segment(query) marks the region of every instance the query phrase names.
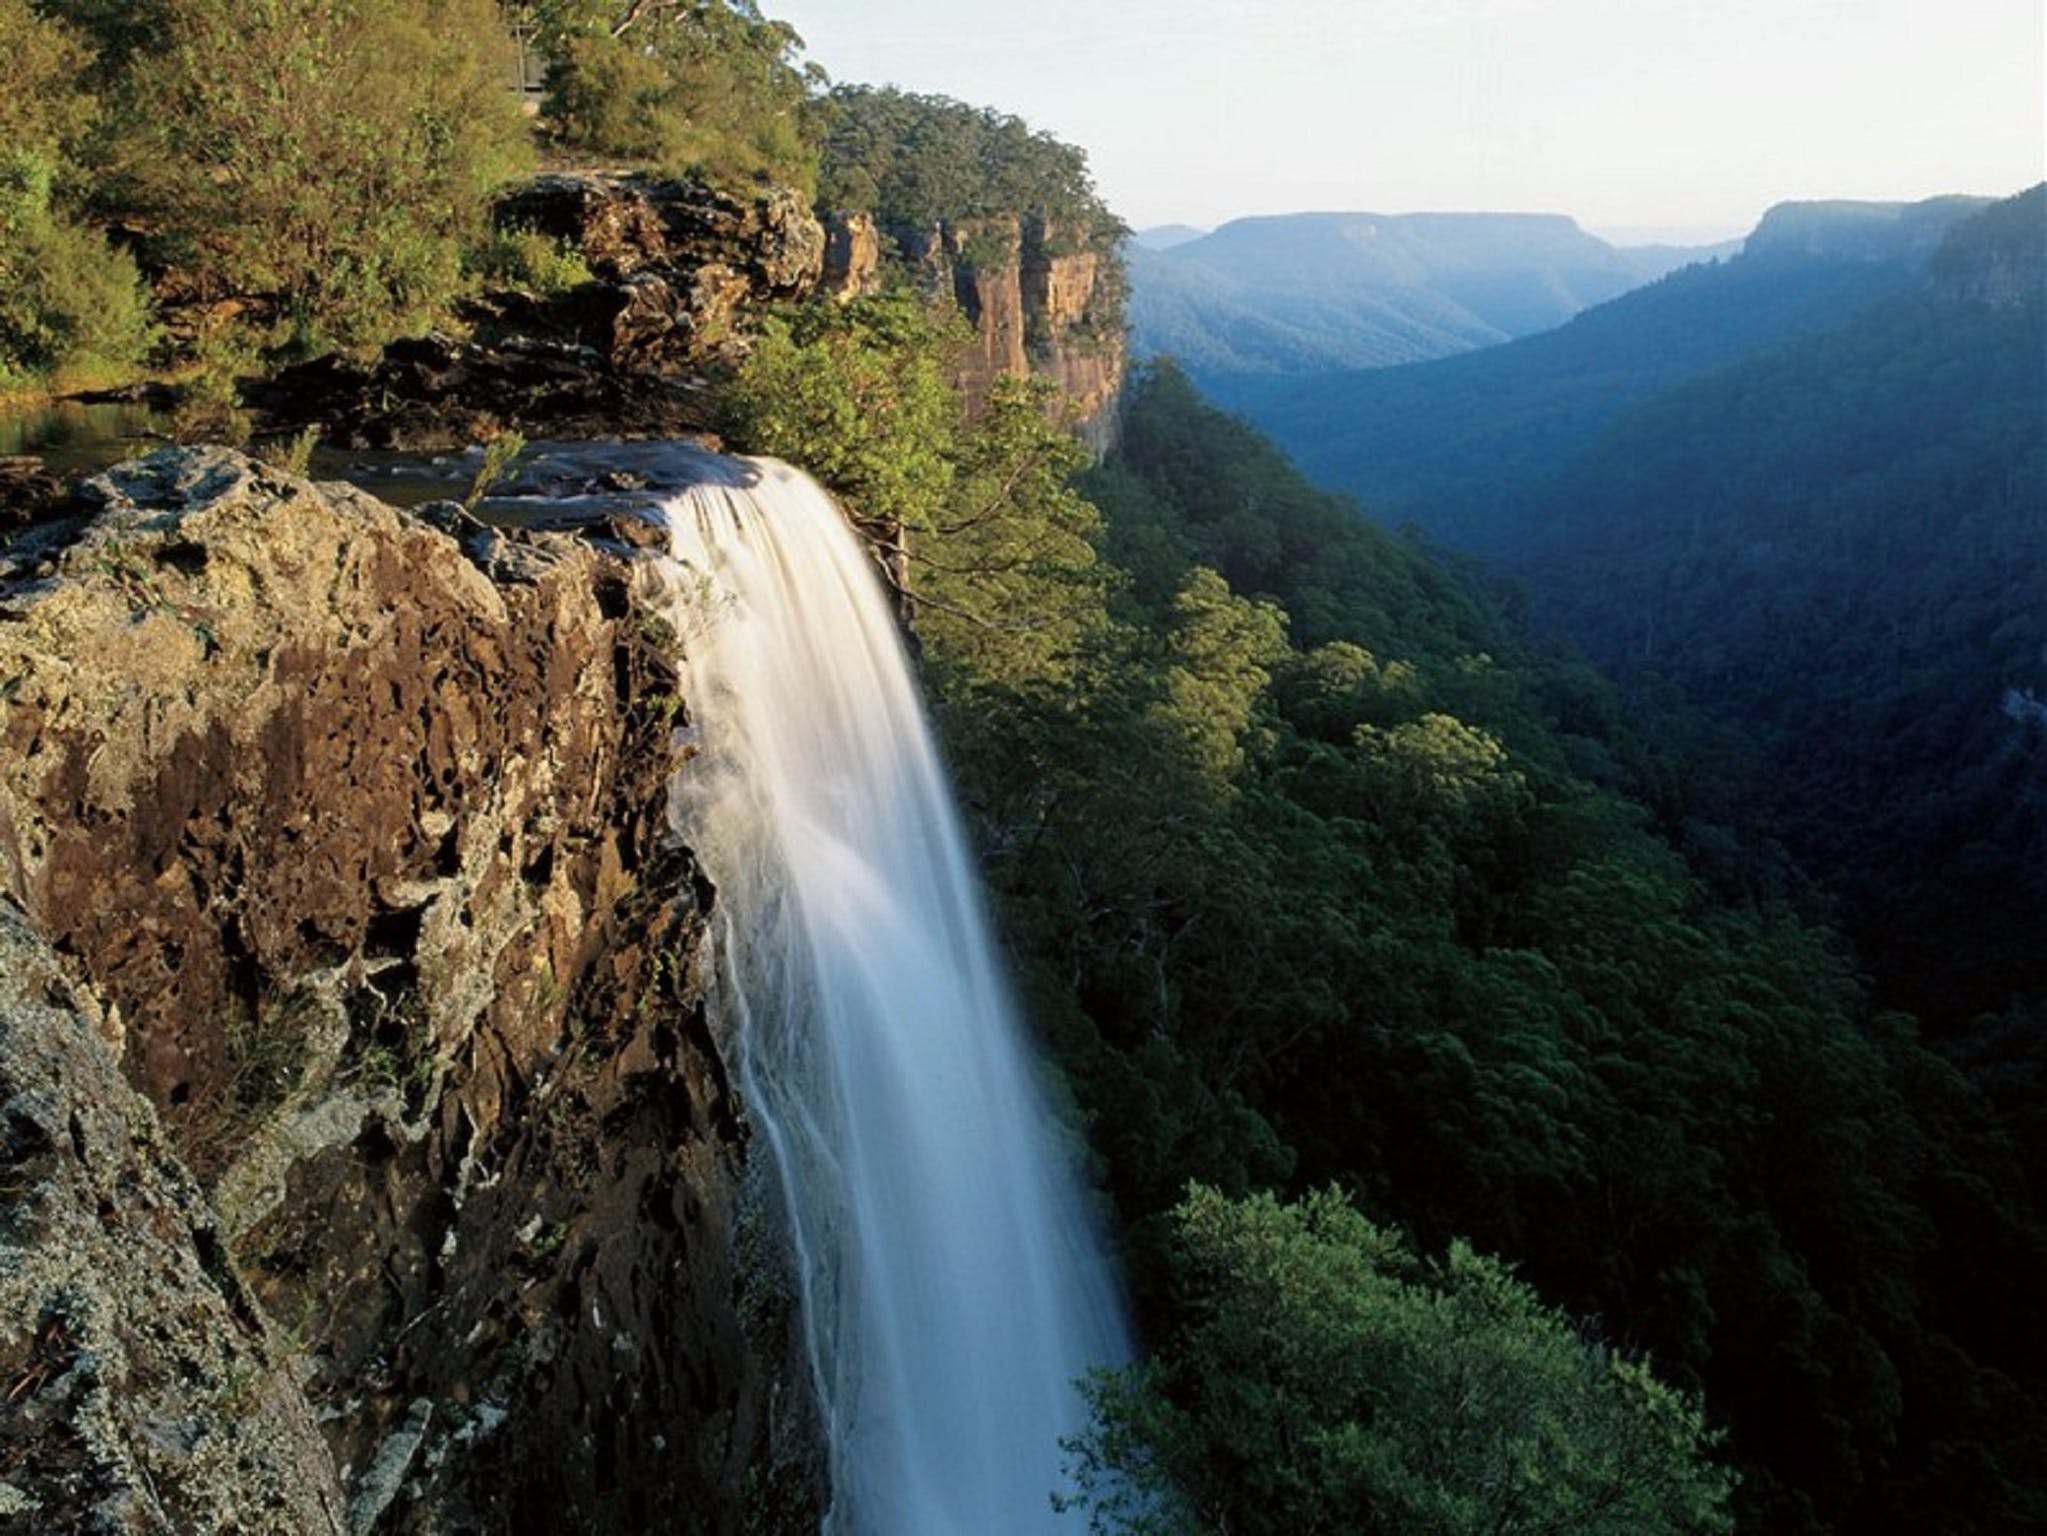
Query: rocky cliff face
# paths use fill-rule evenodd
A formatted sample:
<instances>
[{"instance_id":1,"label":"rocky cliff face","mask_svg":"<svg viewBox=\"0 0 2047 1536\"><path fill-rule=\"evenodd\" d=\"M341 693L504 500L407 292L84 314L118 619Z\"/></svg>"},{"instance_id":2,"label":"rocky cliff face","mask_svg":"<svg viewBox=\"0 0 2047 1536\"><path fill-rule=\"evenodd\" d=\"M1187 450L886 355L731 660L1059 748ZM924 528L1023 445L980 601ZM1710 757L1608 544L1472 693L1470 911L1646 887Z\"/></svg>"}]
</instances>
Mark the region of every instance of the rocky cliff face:
<instances>
[{"instance_id":1,"label":"rocky cliff face","mask_svg":"<svg viewBox=\"0 0 2047 1536\"><path fill-rule=\"evenodd\" d=\"M108 1020L11 904L0 900L0 1170L6 1201L0 1220L0 1371L9 1387L0 1420L0 1529L43 1532L201 1530L345 1531L347 1507L301 1380L299 1355L260 1310L228 1260L217 1216L173 1150L152 1107L121 1078L103 1034Z\"/></svg>"},{"instance_id":2,"label":"rocky cliff face","mask_svg":"<svg viewBox=\"0 0 2047 1536\"><path fill-rule=\"evenodd\" d=\"M464 334L401 339L368 366L336 356L293 369L252 389L251 402L276 426L315 422L329 442L358 446L438 449L486 440L504 429L569 438L607 435L676 436L708 426L715 412L710 377L743 351L747 310L774 300L802 298L816 289L824 270L827 234L795 192L774 186L742 199L689 180L578 173L542 176L502 198L494 216L504 228L538 232L578 251L592 279L564 293L489 291L463 306Z\"/></svg>"},{"instance_id":3,"label":"rocky cliff face","mask_svg":"<svg viewBox=\"0 0 2047 1536\"><path fill-rule=\"evenodd\" d=\"M1963 196L1943 196L1912 203L1837 201L1782 203L1769 208L1743 245L1744 257L1769 263L1875 264L1886 263L1916 266L1928 260L1955 224L1986 207L1988 199Z\"/></svg>"},{"instance_id":4,"label":"rocky cliff face","mask_svg":"<svg viewBox=\"0 0 2047 1536\"><path fill-rule=\"evenodd\" d=\"M744 1127L702 1001L705 886L665 819L682 700L623 525L587 536L493 533L444 508L437 527L350 490L284 478L224 450L177 450L124 466L86 487L92 516L33 528L0 546L0 1182L0 1360L10 1397L0 1428L0 1529L362 1531L723 1529L815 1524L813 1458L779 1380L788 1318L769 1239L748 1215Z\"/></svg>"},{"instance_id":5,"label":"rocky cliff face","mask_svg":"<svg viewBox=\"0 0 2047 1536\"><path fill-rule=\"evenodd\" d=\"M1937 301L2015 308L2047 298L2047 184L2042 184L1993 205L1954 227L1928 266L1929 287Z\"/></svg>"},{"instance_id":6,"label":"rocky cliff face","mask_svg":"<svg viewBox=\"0 0 2047 1536\"><path fill-rule=\"evenodd\" d=\"M537 232L578 251L592 279L565 293L486 292L462 309L466 332L402 339L369 364L332 356L250 385L248 401L274 430L317 424L325 441L347 446L438 450L486 440L507 429L558 438L680 436L715 426L718 371L743 355L754 309L821 291L843 299L880 291L890 244L925 291L952 298L973 327L976 341L959 380L970 400L983 400L998 378L1036 373L1057 386L1064 416L1103 449L1126 366L1121 259L1082 231L1014 215L883 231L867 214L831 214L820 223L788 188L767 188L748 201L683 180L566 173L541 177L505 196L495 215L505 228Z\"/></svg>"},{"instance_id":7,"label":"rocky cliff face","mask_svg":"<svg viewBox=\"0 0 2047 1536\"><path fill-rule=\"evenodd\" d=\"M1121 271L1113 252L1096 249L1083 234L1039 219L1005 216L946 223L932 228L895 228L887 232L915 280L928 291L951 296L974 328L976 341L960 380L970 399L984 399L998 377L1037 374L1056 384L1068 418L1101 451L1113 429L1113 405L1127 367Z\"/></svg>"}]
</instances>

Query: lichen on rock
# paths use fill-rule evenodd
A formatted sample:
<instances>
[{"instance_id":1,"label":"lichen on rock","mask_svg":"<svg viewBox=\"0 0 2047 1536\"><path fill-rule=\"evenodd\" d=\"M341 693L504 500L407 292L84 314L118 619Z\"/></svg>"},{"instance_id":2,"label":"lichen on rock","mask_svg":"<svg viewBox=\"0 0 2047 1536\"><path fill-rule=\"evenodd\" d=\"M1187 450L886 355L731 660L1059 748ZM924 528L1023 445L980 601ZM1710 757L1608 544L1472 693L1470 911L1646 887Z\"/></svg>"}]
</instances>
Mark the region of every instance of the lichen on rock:
<instances>
[{"instance_id":1,"label":"lichen on rock","mask_svg":"<svg viewBox=\"0 0 2047 1536\"><path fill-rule=\"evenodd\" d=\"M204 1194L176 1157L151 1106L122 1081L93 1009L10 901L0 901L0 1301L0 1528L43 1532L344 1531L343 1502L331 1458L302 1387L307 1361L297 1341L266 1319L237 1274Z\"/></svg>"}]
</instances>

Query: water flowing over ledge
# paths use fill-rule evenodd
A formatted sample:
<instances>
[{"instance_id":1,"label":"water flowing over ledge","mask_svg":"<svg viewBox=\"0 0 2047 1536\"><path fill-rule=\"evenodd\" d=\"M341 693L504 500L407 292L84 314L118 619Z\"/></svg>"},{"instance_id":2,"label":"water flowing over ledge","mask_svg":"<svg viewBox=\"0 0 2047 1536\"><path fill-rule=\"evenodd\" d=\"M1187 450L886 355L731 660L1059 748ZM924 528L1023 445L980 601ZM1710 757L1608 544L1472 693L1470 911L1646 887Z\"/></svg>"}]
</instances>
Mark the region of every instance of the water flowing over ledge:
<instances>
[{"instance_id":1,"label":"water flowing over ledge","mask_svg":"<svg viewBox=\"0 0 2047 1536\"><path fill-rule=\"evenodd\" d=\"M1061 1155L1001 973L969 858L892 616L864 551L827 495L799 472L769 461L723 461L716 479L670 496L677 622L699 751L676 785L675 817L718 887L722 1004L737 1041L746 1098L771 1150L787 1206L811 1372L830 1445L834 1533L1021 1532L1061 1527L1049 1500L1060 1479L1059 1440L1084 1422L1075 1378L1129 1354L1115 1284L1077 1182Z\"/></svg>"}]
</instances>

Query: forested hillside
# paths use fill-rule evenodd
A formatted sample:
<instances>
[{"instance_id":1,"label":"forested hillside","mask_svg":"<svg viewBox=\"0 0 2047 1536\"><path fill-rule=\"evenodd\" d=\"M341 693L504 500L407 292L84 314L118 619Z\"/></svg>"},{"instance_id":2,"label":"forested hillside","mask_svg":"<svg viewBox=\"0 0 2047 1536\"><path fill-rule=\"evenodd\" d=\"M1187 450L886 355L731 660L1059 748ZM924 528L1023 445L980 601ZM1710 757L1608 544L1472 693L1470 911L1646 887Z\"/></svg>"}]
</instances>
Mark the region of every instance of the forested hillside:
<instances>
[{"instance_id":1,"label":"forested hillside","mask_svg":"<svg viewBox=\"0 0 2047 1536\"><path fill-rule=\"evenodd\" d=\"M1695 706L1747 735L1768 771L1755 786L1804 860L1843 899L1845 917L1891 997L1950 1030L2016 1008L2038 1051L2047 986L2047 743L2030 702L2047 690L2047 195L2037 189L1956 227L1919 290L1664 396L1628 415L1547 485L1520 492L1503 511L1525 519L1529 579L1541 607L1624 677L1652 672L1680 684Z\"/></svg>"}]
</instances>

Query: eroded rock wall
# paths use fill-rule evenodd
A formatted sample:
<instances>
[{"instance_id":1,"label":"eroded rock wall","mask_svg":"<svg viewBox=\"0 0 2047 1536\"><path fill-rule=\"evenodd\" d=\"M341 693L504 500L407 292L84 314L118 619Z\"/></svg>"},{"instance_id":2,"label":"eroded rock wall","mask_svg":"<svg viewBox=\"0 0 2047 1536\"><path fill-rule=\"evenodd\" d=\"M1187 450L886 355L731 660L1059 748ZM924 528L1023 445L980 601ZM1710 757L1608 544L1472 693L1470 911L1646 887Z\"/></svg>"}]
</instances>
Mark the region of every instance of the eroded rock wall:
<instances>
[{"instance_id":1,"label":"eroded rock wall","mask_svg":"<svg viewBox=\"0 0 2047 1536\"><path fill-rule=\"evenodd\" d=\"M1100 452L1106 452L1114 433L1114 406L1127 369L1122 266L1112 250L1100 248L1086 231L1012 215L949 222L935 227L895 227L886 233L913 281L928 292L950 296L975 330L975 342L959 381L971 401L985 400L997 379L1035 374L1054 383L1058 410Z\"/></svg>"},{"instance_id":2,"label":"eroded rock wall","mask_svg":"<svg viewBox=\"0 0 2047 1536\"><path fill-rule=\"evenodd\" d=\"M19 907L98 1017L92 1042L142 1101L135 1144L197 1177L172 1229L213 1232L216 1292L179 1305L249 1307L252 1359L278 1348L279 1433L313 1415L353 1530L732 1530L749 1507L757 1529L814 1522L814 1460L776 1375L790 1320L770 1262L750 1262L743 1128L702 998L706 887L665 820L682 710L663 626L638 599L645 568L608 540L491 532L444 508L439 528L341 486L312 487L222 450L176 450L122 467L88 487L97 517L17 535L0 553L0 890ZM47 1324L31 1302L0 1292L0 1355L34 1358ZM192 1422L213 1425L219 1404L192 1387ZM290 1510L256 1530L325 1529Z\"/></svg>"},{"instance_id":3,"label":"eroded rock wall","mask_svg":"<svg viewBox=\"0 0 2047 1536\"><path fill-rule=\"evenodd\" d=\"M1036 219L1023 222L1021 279L1033 370L1051 379L1070 406L1072 417L1099 453L1106 452L1113 439L1116 402L1127 368L1122 267L1114 252L1099 249L1085 233Z\"/></svg>"},{"instance_id":4,"label":"eroded rock wall","mask_svg":"<svg viewBox=\"0 0 2047 1536\"><path fill-rule=\"evenodd\" d=\"M540 176L506 194L494 213L501 228L538 233L579 253L592 277L563 293L493 287L459 305L460 332L401 339L366 364L339 354L288 369L245 390L248 403L276 430L316 424L326 442L353 446L430 449L488 440L506 430L564 438L605 436L672 437L708 428L716 415L712 377L744 352L751 314L766 302L802 298L816 289L824 272L827 233L797 193L769 184L742 198L687 179L575 172Z\"/></svg>"}]
</instances>

